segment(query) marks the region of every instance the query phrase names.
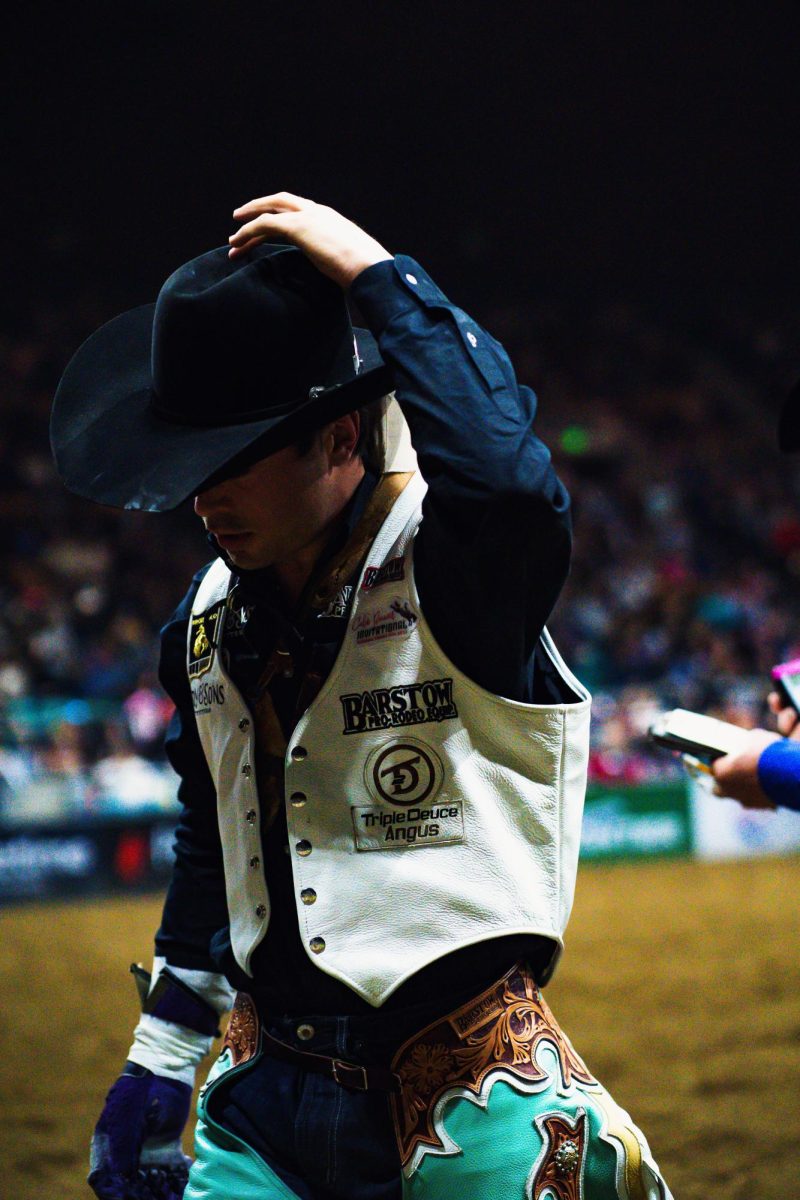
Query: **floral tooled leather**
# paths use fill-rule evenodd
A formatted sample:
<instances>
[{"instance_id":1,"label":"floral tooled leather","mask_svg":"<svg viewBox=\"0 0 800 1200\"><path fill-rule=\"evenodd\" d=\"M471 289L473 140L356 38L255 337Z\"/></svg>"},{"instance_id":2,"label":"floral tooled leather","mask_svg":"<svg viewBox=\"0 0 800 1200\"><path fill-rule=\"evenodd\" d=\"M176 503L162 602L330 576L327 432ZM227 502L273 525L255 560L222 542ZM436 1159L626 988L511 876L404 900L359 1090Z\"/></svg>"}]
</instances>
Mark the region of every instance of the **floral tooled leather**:
<instances>
[{"instance_id":1,"label":"floral tooled leather","mask_svg":"<svg viewBox=\"0 0 800 1200\"><path fill-rule=\"evenodd\" d=\"M230 1017L223 1044L223 1052L227 1049L231 1051L232 1066L236 1067L250 1060L255 1054L258 1048L260 1024L257 1012L251 997L243 992L238 992Z\"/></svg>"},{"instance_id":2,"label":"floral tooled leather","mask_svg":"<svg viewBox=\"0 0 800 1200\"><path fill-rule=\"evenodd\" d=\"M573 1126L564 1116L556 1114L548 1115L541 1120L540 1129L546 1138L546 1148L530 1191L531 1200L538 1200L545 1196L550 1200L581 1200L581 1183L586 1133L586 1114L582 1112Z\"/></svg>"},{"instance_id":3,"label":"floral tooled leather","mask_svg":"<svg viewBox=\"0 0 800 1200\"><path fill-rule=\"evenodd\" d=\"M401 1079L401 1092L391 1100L397 1140L403 1166L407 1165L419 1145L442 1151L444 1146L433 1126L433 1112L443 1093L455 1089L466 1089L478 1095L488 1074L501 1070L531 1084L545 1081L549 1074L535 1061L538 1044L545 1040L556 1050L565 1087L574 1079L587 1085L596 1082L557 1023L526 966L517 966L486 992L408 1040L395 1055L391 1066ZM568 1190L563 1192L565 1200L571 1195Z\"/></svg>"}]
</instances>

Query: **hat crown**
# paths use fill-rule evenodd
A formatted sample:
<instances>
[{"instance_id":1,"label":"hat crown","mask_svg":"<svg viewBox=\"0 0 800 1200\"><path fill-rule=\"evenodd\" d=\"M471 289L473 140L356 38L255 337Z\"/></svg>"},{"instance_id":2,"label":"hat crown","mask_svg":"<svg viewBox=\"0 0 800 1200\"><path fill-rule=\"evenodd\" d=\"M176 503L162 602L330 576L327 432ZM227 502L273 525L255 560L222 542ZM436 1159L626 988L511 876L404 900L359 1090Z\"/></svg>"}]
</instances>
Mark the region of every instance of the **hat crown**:
<instances>
[{"instance_id":1,"label":"hat crown","mask_svg":"<svg viewBox=\"0 0 800 1200\"><path fill-rule=\"evenodd\" d=\"M312 387L323 387L341 373L343 353L350 358L345 376L353 374L350 319L342 291L294 247L265 246L257 248L245 261L229 259L226 246L213 250L180 267L167 279L159 294L154 314L151 359L155 412L171 421L204 427L240 423L283 412L305 399Z\"/></svg>"}]
</instances>

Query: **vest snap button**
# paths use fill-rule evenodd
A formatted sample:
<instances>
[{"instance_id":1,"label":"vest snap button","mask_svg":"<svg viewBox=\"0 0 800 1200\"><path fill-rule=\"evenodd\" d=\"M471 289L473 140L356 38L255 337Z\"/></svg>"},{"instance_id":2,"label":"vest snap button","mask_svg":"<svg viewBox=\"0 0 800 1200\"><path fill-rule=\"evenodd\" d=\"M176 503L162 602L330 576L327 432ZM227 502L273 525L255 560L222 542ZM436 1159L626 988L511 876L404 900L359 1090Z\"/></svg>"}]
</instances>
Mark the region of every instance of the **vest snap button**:
<instances>
[{"instance_id":1,"label":"vest snap button","mask_svg":"<svg viewBox=\"0 0 800 1200\"><path fill-rule=\"evenodd\" d=\"M312 843L304 838L296 843L296 850L299 855L304 857L309 855L312 850Z\"/></svg>"},{"instance_id":2,"label":"vest snap button","mask_svg":"<svg viewBox=\"0 0 800 1200\"><path fill-rule=\"evenodd\" d=\"M246 814L246 819L247 823L251 825L255 824L257 814L255 809L250 809Z\"/></svg>"},{"instance_id":3,"label":"vest snap button","mask_svg":"<svg viewBox=\"0 0 800 1200\"><path fill-rule=\"evenodd\" d=\"M296 1032L298 1039L305 1041L311 1040L315 1034L315 1030L313 1026L306 1023L302 1023L297 1026Z\"/></svg>"},{"instance_id":4,"label":"vest snap button","mask_svg":"<svg viewBox=\"0 0 800 1200\"><path fill-rule=\"evenodd\" d=\"M256 908L255 912L257 917L262 920L266 916L267 910L265 904L259 904Z\"/></svg>"},{"instance_id":5,"label":"vest snap button","mask_svg":"<svg viewBox=\"0 0 800 1200\"><path fill-rule=\"evenodd\" d=\"M238 723L238 726L240 730L244 731L248 729L250 725L250 721L247 717L242 717Z\"/></svg>"},{"instance_id":6,"label":"vest snap button","mask_svg":"<svg viewBox=\"0 0 800 1200\"><path fill-rule=\"evenodd\" d=\"M317 897L316 891L312 888L305 888L300 893L303 904L310 905L316 901Z\"/></svg>"},{"instance_id":7,"label":"vest snap button","mask_svg":"<svg viewBox=\"0 0 800 1200\"><path fill-rule=\"evenodd\" d=\"M297 761L305 759L308 753L306 748L298 745L291 750L291 756L293 760Z\"/></svg>"},{"instance_id":8,"label":"vest snap button","mask_svg":"<svg viewBox=\"0 0 800 1200\"><path fill-rule=\"evenodd\" d=\"M301 792L296 792L291 795L290 800L292 807L299 808L305 805L307 798L305 794Z\"/></svg>"},{"instance_id":9,"label":"vest snap button","mask_svg":"<svg viewBox=\"0 0 800 1200\"><path fill-rule=\"evenodd\" d=\"M313 937L310 942L309 945L312 952L318 954L324 951L326 944L324 939L320 937Z\"/></svg>"}]
</instances>

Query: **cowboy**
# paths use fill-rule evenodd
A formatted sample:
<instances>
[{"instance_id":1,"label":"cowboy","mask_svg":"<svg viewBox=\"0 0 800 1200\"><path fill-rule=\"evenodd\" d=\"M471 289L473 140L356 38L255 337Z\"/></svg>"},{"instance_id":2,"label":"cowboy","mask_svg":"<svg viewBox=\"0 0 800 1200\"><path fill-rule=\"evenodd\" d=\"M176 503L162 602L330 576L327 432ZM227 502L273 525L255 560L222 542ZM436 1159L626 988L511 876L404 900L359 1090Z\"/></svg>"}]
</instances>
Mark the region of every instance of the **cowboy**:
<instances>
[{"instance_id":1,"label":"cowboy","mask_svg":"<svg viewBox=\"0 0 800 1200\"><path fill-rule=\"evenodd\" d=\"M541 996L559 954L573 896L588 751L589 696L561 660L544 626L568 570L569 500L533 427L536 397L518 384L503 348L445 297L416 261L387 250L331 208L281 192L238 208L230 246L189 262L166 281L156 304L118 317L85 343L65 372L54 407L52 444L66 485L102 503L162 512L192 496L215 552L162 633L161 680L177 706L166 749L181 779L175 868L158 933L152 977L139 971L143 1011L123 1073L110 1090L93 1138L90 1183L99 1197L282 1198L384 1200L402 1197L669 1197L642 1134L589 1073ZM196 1066L206 1054L237 989L223 1049L199 1098L194 1163L180 1149ZM361 310L370 331L351 327L347 298Z\"/></svg>"}]
</instances>

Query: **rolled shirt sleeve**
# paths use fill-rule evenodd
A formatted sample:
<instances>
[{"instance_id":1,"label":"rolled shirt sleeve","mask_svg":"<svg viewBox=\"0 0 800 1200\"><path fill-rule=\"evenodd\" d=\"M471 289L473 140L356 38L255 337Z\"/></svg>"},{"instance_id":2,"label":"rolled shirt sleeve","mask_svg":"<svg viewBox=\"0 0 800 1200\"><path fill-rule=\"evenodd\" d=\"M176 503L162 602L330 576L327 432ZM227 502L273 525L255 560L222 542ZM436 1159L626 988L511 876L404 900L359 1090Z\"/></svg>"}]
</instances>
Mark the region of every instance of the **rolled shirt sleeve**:
<instances>
[{"instance_id":1,"label":"rolled shirt sleeve","mask_svg":"<svg viewBox=\"0 0 800 1200\"><path fill-rule=\"evenodd\" d=\"M769 799L776 805L800 812L800 744L785 737L769 745L760 755L757 768L760 786Z\"/></svg>"}]
</instances>

